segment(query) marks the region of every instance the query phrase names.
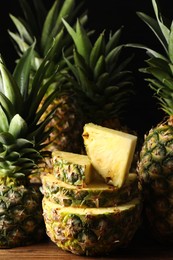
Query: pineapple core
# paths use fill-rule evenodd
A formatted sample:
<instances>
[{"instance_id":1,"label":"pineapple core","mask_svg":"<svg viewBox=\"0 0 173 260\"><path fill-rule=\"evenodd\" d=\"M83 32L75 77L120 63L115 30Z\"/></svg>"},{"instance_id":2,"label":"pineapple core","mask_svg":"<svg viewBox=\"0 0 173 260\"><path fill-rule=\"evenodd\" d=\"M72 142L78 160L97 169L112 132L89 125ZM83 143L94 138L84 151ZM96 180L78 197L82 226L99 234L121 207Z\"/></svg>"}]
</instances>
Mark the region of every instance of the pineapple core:
<instances>
[{"instance_id":1,"label":"pineapple core","mask_svg":"<svg viewBox=\"0 0 173 260\"><path fill-rule=\"evenodd\" d=\"M111 184L115 186L120 187L124 184L125 181L128 176L135 150L137 139L137 137L133 135L119 131L111 129L90 123L89 124L85 124L83 133L83 137L86 150L87 154L90 159L92 164L95 169L104 179L106 183Z\"/></svg>"}]
</instances>

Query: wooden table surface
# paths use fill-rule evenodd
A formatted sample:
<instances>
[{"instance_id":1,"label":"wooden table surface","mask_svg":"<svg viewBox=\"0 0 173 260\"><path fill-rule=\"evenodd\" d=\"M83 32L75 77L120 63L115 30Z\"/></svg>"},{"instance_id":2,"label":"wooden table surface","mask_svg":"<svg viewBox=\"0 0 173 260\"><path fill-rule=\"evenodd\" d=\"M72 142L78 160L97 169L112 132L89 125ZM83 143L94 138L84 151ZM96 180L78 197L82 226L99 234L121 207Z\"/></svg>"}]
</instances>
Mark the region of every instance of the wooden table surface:
<instances>
[{"instance_id":1,"label":"wooden table surface","mask_svg":"<svg viewBox=\"0 0 173 260\"><path fill-rule=\"evenodd\" d=\"M143 233L138 232L127 248L119 250L115 253L113 255L97 257L79 256L73 254L62 250L58 248L55 244L48 240L39 244L28 246L9 249L0 249L0 260L24 260L22 259L28 260L32 259L33 260L39 259L56 260L54 259L63 260L86 260L93 259L100 260L102 259L107 260L116 259L127 260L140 259L151 260L155 259L160 260L173 260L173 246L171 247L160 245L155 241L148 236Z\"/></svg>"}]
</instances>

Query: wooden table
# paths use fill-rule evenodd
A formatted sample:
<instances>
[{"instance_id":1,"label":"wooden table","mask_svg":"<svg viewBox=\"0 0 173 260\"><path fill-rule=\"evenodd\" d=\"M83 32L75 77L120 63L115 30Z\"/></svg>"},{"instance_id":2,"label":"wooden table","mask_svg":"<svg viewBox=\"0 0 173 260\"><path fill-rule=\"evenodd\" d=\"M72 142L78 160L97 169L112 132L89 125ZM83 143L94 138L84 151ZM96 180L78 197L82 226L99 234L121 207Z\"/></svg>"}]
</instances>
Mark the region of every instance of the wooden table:
<instances>
[{"instance_id":1,"label":"wooden table","mask_svg":"<svg viewBox=\"0 0 173 260\"><path fill-rule=\"evenodd\" d=\"M68 252L66 252L58 248L55 244L48 240L39 244L36 244L31 246L21 247L10 249L0 249L0 260L31 260L29 259L36 260L43 259L52 260L87 260L92 259L101 260L109 260L114 259L129 260L140 259L151 260L155 259L160 260L173 260L173 246L171 247L160 245L149 236L143 233L138 232L127 248L119 250L115 254L108 256L96 257L78 256Z\"/></svg>"}]
</instances>

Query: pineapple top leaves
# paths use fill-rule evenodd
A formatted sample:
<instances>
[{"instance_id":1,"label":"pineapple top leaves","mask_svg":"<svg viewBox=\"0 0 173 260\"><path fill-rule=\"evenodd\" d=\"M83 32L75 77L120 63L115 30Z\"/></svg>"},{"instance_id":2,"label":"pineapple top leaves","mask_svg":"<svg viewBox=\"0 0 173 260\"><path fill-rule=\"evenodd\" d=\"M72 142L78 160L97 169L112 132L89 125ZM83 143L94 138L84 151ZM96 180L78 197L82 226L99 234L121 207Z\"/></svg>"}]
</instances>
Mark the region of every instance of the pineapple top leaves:
<instances>
[{"instance_id":1,"label":"pineapple top leaves","mask_svg":"<svg viewBox=\"0 0 173 260\"><path fill-rule=\"evenodd\" d=\"M17 64L13 74L10 73L2 59L0 61L0 177L12 177L19 178L23 176L27 177L32 171L41 157L42 153L43 144L51 130L46 132L45 129L46 124L50 121L54 111L52 111L48 114L43 122L39 122L40 118L54 98L58 95L58 91L52 91L51 94L46 94L48 87L54 79L56 72L45 82L45 73L49 68L51 53L51 48L32 79L30 76L34 51L34 44L26 51ZM45 94L46 98L41 108L39 105Z\"/></svg>"},{"instance_id":2,"label":"pineapple top leaves","mask_svg":"<svg viewBox=\"0 0 173 260\"><path fill-rule=\"evenodd\" d=\"M152 49L144 45L140 44L129 44L129 46L143 49L147 51L149 58L146 62L148 66L145 68L141 68L140 71L149 75L151 75L145 79L149 82L149 86L154 90L156 98L158 98L162 108L168 115L173 115L173 99L172 95L173 91L173 21L169 24L166 22L159 9L159 6L156 0L152 0L153 7L155 15L155 19L141 12L137 13L140 19L145 22L154 33L161 44L163 48L163 54Z\"/></svg>"},{"instance_id":3,"label":"pineapple top leaves","mask_svg":"<svg viewBox=\"0 0 173 260\"><path fill-rule=\"evenodd\" d=\"M19 57L33 44L36 38L36 42L34 56L33 68L37 69L40 64L52 45L53 41L56 41L59 47L56 51L54 58L55 65L63 68L65 63L62 57L62 48L63 48L67 56L72 55L72 43L71 39L67 33L64 33L64 26L62 22L62 17L66 18L69 23L73 25L77 15L79 17L82 24L86 24L87 18L86 11L82 11L84 1L81 1L77 6L75 0L55 0L55 1L48 11L43 2L44 1L39 0L35 1L19 0L20 5L23 13L24 18L18 18L13 15L10 16L18 32L13 32L9 30L9 33L13 41L19 55Z\"/></svg>"},{"instance_id":4,"label":"pineapple top leaves","mask_svg":"<svg viewBox=\"0 0 173 260\"><path fill-rule=\"evenodd\" d=\"M63 22L67 30L71 36L74 42L73 59L69 59L64 53L64 58L72 73L72 77L67 75L68 79L72 84L77 98L85 116L86 116L88 121L99 123L107 119L123 117L122 115L129 99L133 91L132 75L130 71L126 69L132 57L125 58L121 62L120 56L124 46L118 43L122 32L122 27L113 34L110 33L108 41L106 38L105 32L101 33L94 43L92 43L87 32L79 20L77 20L76 29L72 28L64 18Z\"/></svg>"}]
</instances>

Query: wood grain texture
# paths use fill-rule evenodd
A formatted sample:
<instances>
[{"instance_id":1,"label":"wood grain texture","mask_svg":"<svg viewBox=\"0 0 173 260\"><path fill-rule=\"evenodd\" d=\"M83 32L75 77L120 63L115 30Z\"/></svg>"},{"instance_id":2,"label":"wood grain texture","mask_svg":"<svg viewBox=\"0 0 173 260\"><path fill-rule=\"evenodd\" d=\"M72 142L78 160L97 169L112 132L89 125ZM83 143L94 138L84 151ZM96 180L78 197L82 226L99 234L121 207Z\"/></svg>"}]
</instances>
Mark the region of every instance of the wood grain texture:
<instances>
[{"instance_id":1,"label":"wood grain texture","mask_svg":"<svg viewBox=\"0 0 173 260\"><path fill-rule=\"evenodd\" d=\"M111 260L115 259L128 260L136 259L151 260L173 260L173 246L166 246L160 245L154 240L143 232L138 232L127 248L117 250L117 252L111 255L107 256L96 257L78 256L62 250L58 248L55 244L48 240L39 244L28 246L9 249L0 249L0 260L31 260L29 259L36 260L43 259L52 260L89 260L93 259L98 260Z\"/></svg>"}]
</instances>

